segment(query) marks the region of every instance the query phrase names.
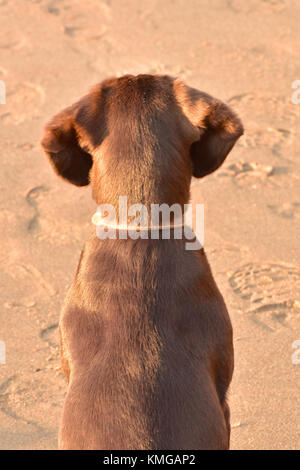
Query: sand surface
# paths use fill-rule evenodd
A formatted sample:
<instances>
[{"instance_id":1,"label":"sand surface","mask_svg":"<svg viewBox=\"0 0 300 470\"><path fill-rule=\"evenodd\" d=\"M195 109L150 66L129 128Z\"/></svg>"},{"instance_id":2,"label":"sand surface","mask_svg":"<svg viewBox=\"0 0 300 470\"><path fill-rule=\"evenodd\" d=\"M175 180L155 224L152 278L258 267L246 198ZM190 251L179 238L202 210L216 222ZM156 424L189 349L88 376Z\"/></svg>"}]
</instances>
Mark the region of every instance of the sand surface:
<instances>
[{"instance_id":1,"label":"sand surface","mask_svg":"<svg viewBox=\"0 0 300 470\"><path fill-rule=\"evenodd\" d=\"M5 341L7 350L6 365L0 364L0 449L56 449L57 432L66 386L60 368L57 333L59 313L67 289L74 275L81 249L91 230L91 216L96 208L88 188L80 189L67 184L55 176L38 144L44 124L52 115L81 96L94 84L109 76L122 73L165 72L185 79L188 83L229 103L243 119L246 132L219 171L203 180L193 182L193 201L205 203L205 246L214 274L226 301L234 327L236 365L230 395L233 449L299 449L300 366L292 363L292 343L300 337L300 262L299 239L300 217L300 138L300 106L292 103L292 82L300 77L299 47L300 41L300 2L296 0L85 0L0 0L0 80L6 81L7 104L0 104L1 274L0 340Z\"/></svg>"}]
</instances>

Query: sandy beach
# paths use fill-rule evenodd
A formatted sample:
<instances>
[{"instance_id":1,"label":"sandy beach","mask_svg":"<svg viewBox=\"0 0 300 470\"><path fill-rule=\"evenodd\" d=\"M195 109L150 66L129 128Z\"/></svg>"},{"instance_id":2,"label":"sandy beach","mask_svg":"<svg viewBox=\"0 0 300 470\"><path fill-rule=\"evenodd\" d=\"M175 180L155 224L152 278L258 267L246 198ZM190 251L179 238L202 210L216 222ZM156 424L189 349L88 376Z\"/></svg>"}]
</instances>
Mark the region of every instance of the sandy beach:
<instances>
[{"instance_id":1,"label":"sandy beach","mask_svg":"<svg viewBox=\"0 0 300 470\"><path fill-rule=\"evenodd\" d=\"M91 218L96 208L89 187L79 188L68 184L55 176L39 145L44 126L51 116L86 93L90 87L107 77L129 73L165 73L179 77L192 86L219 98L233 107L244 123L245 133L218 171L202 180L193 180L191 201L205 204L205 249L216 280L225 299L234 328L235 370L229 396L232 428L231 449L299 449L300 369L292 344L300 338L300 259L299 240L300 218L300 104L293 103L293 82L300 79L299 40L300 3L296 0L142 0L0 0L0 79L6 85L6 104L0 104L1 197L0 202L1 238L0 340L6 344L6 364L0 364L0 449L56 449L58 427L67 386L60 368L57 327L61 305L74 275L82 247L93 229Z\"/></svg>"}]
</instances>

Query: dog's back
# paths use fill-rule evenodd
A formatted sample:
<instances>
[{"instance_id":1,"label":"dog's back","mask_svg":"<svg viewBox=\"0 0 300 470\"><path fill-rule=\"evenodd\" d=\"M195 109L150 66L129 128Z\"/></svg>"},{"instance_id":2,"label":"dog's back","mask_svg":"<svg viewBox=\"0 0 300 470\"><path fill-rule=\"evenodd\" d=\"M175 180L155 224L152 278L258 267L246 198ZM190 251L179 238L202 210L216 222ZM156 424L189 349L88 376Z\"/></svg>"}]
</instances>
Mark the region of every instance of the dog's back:
<instances>
[{"instance_id":1,"label":"dog's back","mask_svg":"<svg viewBox=\"0 0 300 470\"><path fill-rule=\"evenodd\" d=\"M226 391L231 379L233 362L231 326L223 300L213 280L203 250L186 252L182 240L117 240L100 241L96 237L86 245L74 284L69 294L60 325L62 336L68 339L69 349L66 354L71 358L72 370L68 394L66 399L60 438L62 448L123 449L177 449L226 448L228 444L228 432L224 415Z\"/></svg>"},{"instance_id":2,"label":"dog's back","mask_svg":"<svg viewBox=\"0 0 300 470\"><path fill-rule=\"evenodd\" d=\"M60 321L62 362L69 383L60 434L60 448L72 449L219 449L228 447L230 430L226 392L230 383L233 367L232 332L226 308L213 279L203 250L185 251L185 240L141 239L98 239L95 235L85 246L75 280L66 300ZM242 125L234 113L223 103L170 77L142 75L107 80L92 90L89 95L57 115L46 128L42 145L57 173L78 186L92 183L93 196L98 204L108 203L116 206L119 196L126 196L129 204L143 204L148 209L154 204L178 204L181 208L189 201L189 187L192 176L202 177L219 167L242 132Z\"/></svg>"}]
</instances>

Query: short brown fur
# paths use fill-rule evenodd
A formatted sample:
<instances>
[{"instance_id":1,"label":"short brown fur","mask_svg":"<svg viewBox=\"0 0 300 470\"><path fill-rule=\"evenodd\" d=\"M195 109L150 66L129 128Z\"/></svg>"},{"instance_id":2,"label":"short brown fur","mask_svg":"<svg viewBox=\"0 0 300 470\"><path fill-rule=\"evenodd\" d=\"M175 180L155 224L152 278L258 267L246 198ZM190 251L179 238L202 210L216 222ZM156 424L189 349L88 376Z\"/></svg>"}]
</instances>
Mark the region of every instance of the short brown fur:
<instances>
[{"instance_id":1,"label":"short brown fur","mask_svg":"<svg viewBox=\"0 0 300 470\"><path fill-rule=\"evenodd\" d=\"M62 366L69 383L60 430L59 445L61 449L223 449L229 448L230 424L226 395L233 372L232 327L223 299L215 283L203 249L195 251L185 251L185 240L99 239L95 235L85 245L74 281L64 305L60 321ZM219 167L243 131L241 121L225 104L168 76L127 76L109 79L93 88L88 95L53 118L46 127L42 145L57 173L74 184L81 186L91 182L93 194L97 204L106 203L117 205L119 196L128 196L128 204L143 203L149 208L152 203L189 203L191 176L203 177Z\"/></svg>"}]
</instances>

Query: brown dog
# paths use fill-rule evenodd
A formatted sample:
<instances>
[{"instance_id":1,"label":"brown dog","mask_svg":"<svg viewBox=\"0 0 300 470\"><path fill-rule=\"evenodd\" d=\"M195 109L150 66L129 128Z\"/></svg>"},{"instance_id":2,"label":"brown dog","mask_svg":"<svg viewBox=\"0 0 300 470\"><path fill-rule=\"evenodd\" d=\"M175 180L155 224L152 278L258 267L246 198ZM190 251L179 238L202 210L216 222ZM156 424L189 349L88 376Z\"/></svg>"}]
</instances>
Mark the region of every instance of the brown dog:
<instances>
[{"instance_id":1,"label":"brown dog","mask_svg":"<svg viewBox=\"0 0 300 470\"><path fill-rule=\"evenodd\" d=\"M185 240L121 239L100 240L96 235L85 244L75 279L65 302L60 322L62 366L69 383L60 432L60 449L225 449L229 447L230 425L226 394L233 372L232 327L223 299L215 283L203 249L189 252L185 248ZM42 145L58 175L79 186L90 184L97 204L109 203L117 207L118 196L127 195L128 204L142 203L149 207L151 203L184 204L189 202L191 177L204 177L218 168L243 132L241 121L225 104L168 76L126 76L110 79L94 87L87 96L54 117L46 127Z\"/></svg>"}]
</instances>

